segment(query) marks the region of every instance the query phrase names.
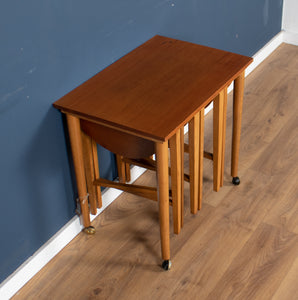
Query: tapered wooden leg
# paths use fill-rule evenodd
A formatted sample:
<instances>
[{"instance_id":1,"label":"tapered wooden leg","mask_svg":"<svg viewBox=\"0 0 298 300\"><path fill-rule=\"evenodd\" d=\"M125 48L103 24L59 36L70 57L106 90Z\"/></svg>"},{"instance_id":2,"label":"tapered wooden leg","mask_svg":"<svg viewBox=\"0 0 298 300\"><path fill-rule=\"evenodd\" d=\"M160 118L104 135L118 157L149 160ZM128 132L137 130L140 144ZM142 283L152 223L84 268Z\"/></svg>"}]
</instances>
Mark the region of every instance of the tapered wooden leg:
<instances>
[{"instance_id":1,"label":"tapered wooden leg","mask_svg":"<svg viewBox=\"0 0 298 300\"><path fill-rule=\"evenodd\" d=\"M189 123L189 167L190 189L190 206L192 214L196 214L198 209L199 188L198 184L199 180L199 122L200 116L198 112Z\"/></svg>"},{"instance_id":2,"label":"tapered wooden leg","mask_svg":"<svg viewBox=\"0 0 298 300\"><path fill-rule=\"evenodd\" d=\"M231 170L231 176L233 177L233 181L234 183L234 178L239 178L237 177L238 173L238 166L239 156L240 142L241 128L242 110L243 100L244 84L244 80L245 74L244 72L238 76L235 80L234 82L233 103L233 126L232 143L232 147ZM239 182L236 182L236 184L240 184L240 180Z\"/></svg>"},{"instance_id":3,"label":"tapered wooden leg","mask_svg":"<svg viewBox=\"0 0 298 300\"><path fill-rule=\"evenodd\" d=\"M200 118L199 119L199 166L198 185L199 189L198 190L198 209L200 210L202 206L203 178L203 167L204 147L204 107L199 113Z\"/></svg>"},{"instance_id":4,"label":"tapered wooden leg","mask_svg":"<svg viewBox=\"0 0 298 300\"><path fill-rule=\"evenodd\" d=\"M126 176L125 172L126 172L125 168L125 164L122 159L122 156L117 154L116 155L116 159L118 172L119 182L121 183L125 183L126 181Z\"/></svg>"},{"instance_id":5,"label":"tapered wooden leg","mask_svg":"<svg viewBox=\"0 0 298 300\"><path fill-rule=\"evenodd\" d=\"M223 141L222 143L223 121L223 111L224 95L224 91L222 91L215 97L214 101L213 112L213 190L218 191L220 187L221 179L222 154L222 147Z\"/></svg>"},{"instance_id":6,"label":"tapered wooden leg","mask_svg":"<svg viewBox=\"0 0 298 300\"><path fill-rule=\"evenodd\" d=\"M80 203L83 222L84 227L87 228L90 226L90 220L88 204L88 196L86 186L86 182L85 175L83 154L81 133L80 122L78 118L68 114L66 114L70 139L75 172L78 191L78 195Z\"/></svg>"},{"instance_id":7,"label":"tapered wooden leg","mask_svg":"<svg viewBox=\"0 0 298 300\"><path fill-rule=\"evenodd\" d=\"M184 125L180 130L180 138L181 156L181 227L183 227L184 221Z\"/></svg>"},{"instance_id":8,"label":"tapered wooden leg","mask_svg":"<svg viewBox=\"0 0 298 300\"><path fill-rule=\"evenodd\" d=\"M181 191L181 178L182 174L181 165L181 145L180 130L178 130L176 134L171 138L169 142L170 148L171 173L172 200L173 214L174 233L179 234L181 227L181 204L182 200Z\"/></svg>"},{"instance_id":9,"label":"tapered wooden leg","mask_svg":"<svg viewBox=\"0 0 298 300\"><path fill-rule=\"evenodd\" d=\"M160 224L161 246L162 257L164 261L170 261L170 243L169 220L169 190L168 167L168 142L158 143L157 141L156 146L156 154L157 168L158 190L159 212Z\"/></svg>"},{"instance_id":10,"label":"tapered wooden leg","mask_svg":"<svg viewBox=\"0 0 298 300\"><path fill-rule=\"evenodd\" d=\"M82 139L83 149L84 159L85 171L87 186L89 197L90 211L94 216L97 212L97 192L96 187L93 183L95 179L93 154L92 149L91 138L83 132L82 133Z\"/></svg>"},{"instance_id":11,"label":"tapered wooden leg","mask_svg":"<svg viewBox=\"0 0 298 300\"><path fill-rule=\"evenodd\" d=\"M222 134L222 154L221 171L221 180L220 184L221 188L223 186L224 176L224 169L225 153L225 149L226 131L226 124L227 106L227 88L224 89L223 106L223 122L222 129L223 127Z\"/></svg>"},{"instance_id":12,"label":"tapered wooden leg","mask_svg":"<svg viewBox=\"0 0 298 300\"><path fill-rule=\"evenodd\" d=\"M91 138L92 152L93 161L94 171L94 175L95 179L99 179L100 177L99 168L98 155L97 146L96 142L92 139ZM100 208L102 207L102 199L101 190L100 186L96 186L97 200L97 207Z\"/></svg>"}]
</instances>

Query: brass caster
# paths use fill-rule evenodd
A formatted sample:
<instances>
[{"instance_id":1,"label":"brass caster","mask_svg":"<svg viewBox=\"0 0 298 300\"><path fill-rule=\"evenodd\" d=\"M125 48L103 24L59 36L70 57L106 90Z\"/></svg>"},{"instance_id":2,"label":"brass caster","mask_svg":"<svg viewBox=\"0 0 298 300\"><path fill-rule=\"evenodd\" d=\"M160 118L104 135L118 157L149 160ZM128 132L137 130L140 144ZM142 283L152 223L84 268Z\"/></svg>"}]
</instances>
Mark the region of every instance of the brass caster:
<instances>
[{"instance_id":1,"label":"brass caster","mask_svg":"<svg viewBox=\"0 0 298 300\"><path fill-rule=\"evenodd\" d=\"M162 264L162 268L166 271L170 270L171 266L172 265L171 260L164 260Z\"/></svg>"},{"instance_id":2,"label":"brass caster","mask_svg":"<svg viewBox=\"0 0 298 300\"><path fill-rule=\"evenodd\" d=\"M96 233L96 231L94 227L92 226L88 226L90 227L85 227L83 230L83 232L89 235L92 235Z\"/></svg>"}]
</instances>

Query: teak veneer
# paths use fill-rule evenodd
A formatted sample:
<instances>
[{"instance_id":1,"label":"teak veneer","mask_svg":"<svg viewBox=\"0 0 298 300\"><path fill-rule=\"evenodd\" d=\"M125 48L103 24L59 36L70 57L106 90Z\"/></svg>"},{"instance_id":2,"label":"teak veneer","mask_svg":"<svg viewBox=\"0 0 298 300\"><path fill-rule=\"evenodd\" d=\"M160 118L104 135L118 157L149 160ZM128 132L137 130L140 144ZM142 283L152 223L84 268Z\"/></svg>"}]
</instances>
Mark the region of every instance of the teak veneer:
<instances>
[{"instance_id":1,"label":"teak veneer","mask_svg":"<svg viewBox=\"0 0 298 300\"><path fill-rule=\"evenodd\" d=\"M160 36L156 36L151 39L106 68L54 103L54 107L66 113L74 114L83 119L87 119L110 127L155 141L166 141L182 126L190 121L194 115L215 98L220 91L238 77L252 61L252 58L221 50Z\"/></svg>"}]
</instances>

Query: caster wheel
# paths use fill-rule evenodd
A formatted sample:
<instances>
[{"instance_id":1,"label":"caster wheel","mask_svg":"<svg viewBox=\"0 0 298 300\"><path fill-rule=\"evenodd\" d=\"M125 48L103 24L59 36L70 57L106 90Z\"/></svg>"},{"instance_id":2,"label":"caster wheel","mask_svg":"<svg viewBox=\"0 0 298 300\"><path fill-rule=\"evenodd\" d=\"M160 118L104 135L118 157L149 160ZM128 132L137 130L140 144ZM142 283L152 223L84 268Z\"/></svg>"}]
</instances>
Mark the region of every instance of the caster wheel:
<instances>
[{"instance_id":1,"label":"caster wheel","mask_svg":"<svg viewBox=\"0 0 298 300\"><path fill-rule=\"evenodd\" d=\"M171 266L172 265L171 260L164 260L162 264L162 267L165 271L170 270Z\"/></svg>"},{"instance_id":2,"label":"caster wheel","mask_svg":"<svg viewBox=\"0 0 298 300\"><path fill-rule=\"evenodd\" d=\"M234 185L239 185L240 183L240 181L239 177L233 177L232 182Z\"/></svg>"},{"instance_id":3,"label":"caster wheel","mask_svg":"<svg viewBox=\"0 0 298 300\"><path fill-rule=\"evenodd\" d=\"M87 233L85 234L91 235L95 234L96 231L94 227L92 226L88 226L90 227L87 227L83 229L84 233Z\"/></svg>"}]
</instances>

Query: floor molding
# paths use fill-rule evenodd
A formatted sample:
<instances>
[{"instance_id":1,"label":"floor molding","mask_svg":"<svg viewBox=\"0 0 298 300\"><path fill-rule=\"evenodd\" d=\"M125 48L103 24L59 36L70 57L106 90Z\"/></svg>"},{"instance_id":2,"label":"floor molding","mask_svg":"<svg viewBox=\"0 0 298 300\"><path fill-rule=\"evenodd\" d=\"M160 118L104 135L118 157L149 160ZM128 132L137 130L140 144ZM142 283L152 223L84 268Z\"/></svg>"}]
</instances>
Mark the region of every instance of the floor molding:
<instances>
[{"instance_id":1,"label":"floor molding","mask_svg":"<svg viewBox=\"0 0 298 300\"><path fill-rule=\"evenodd\" d=\"M276 48L284 42L284 31L281 31L273 38L261 49L254 55L253 56L253 61L248 67L245 72L245 76L249 75L259 64L263 62L263 60L267 58Z\"/></svg>"},{"instance_id":2,"label":"floor molding","mask_svg":"<svg viewBox=\"0 0 298 300\"><path fill-rule=\"evenodd\" d=\"M76 215L48 241L26 261L12 274L0 284L0 290L1 300L9 299L11 297L20 289L35 275L58 253L73 239L80 233L83 228L80 222L80 218ZM298 34L295 34L281 31L260 50L253 56L254 60L252 64L246 69L246 76L250 73L283 42L290 43L298 46ZM103 207L97 211L96 215L91 217L91 221L93 220L107 207L123 192L121 191L109 188L103 194ZM146 170L135 166L131 170L131 182L135 181ZM210 104L205 113L207 113L213 108ZM231 84L228 89L228 93L234 88ZM187 132L187 126L184 131Z\"/></svg>"},{"instance_id":3,"label":"floor molding","mask_svg":"<svg viewBox=\"0 0 298 300\"><path fill-rule=\"evenodd\" d=\"M284 31L283 33L284 39L283 37L283 42L288 44L292 44L298 46L298 33L296 32L292 32Z\"/></svg>"}]
</instances>

